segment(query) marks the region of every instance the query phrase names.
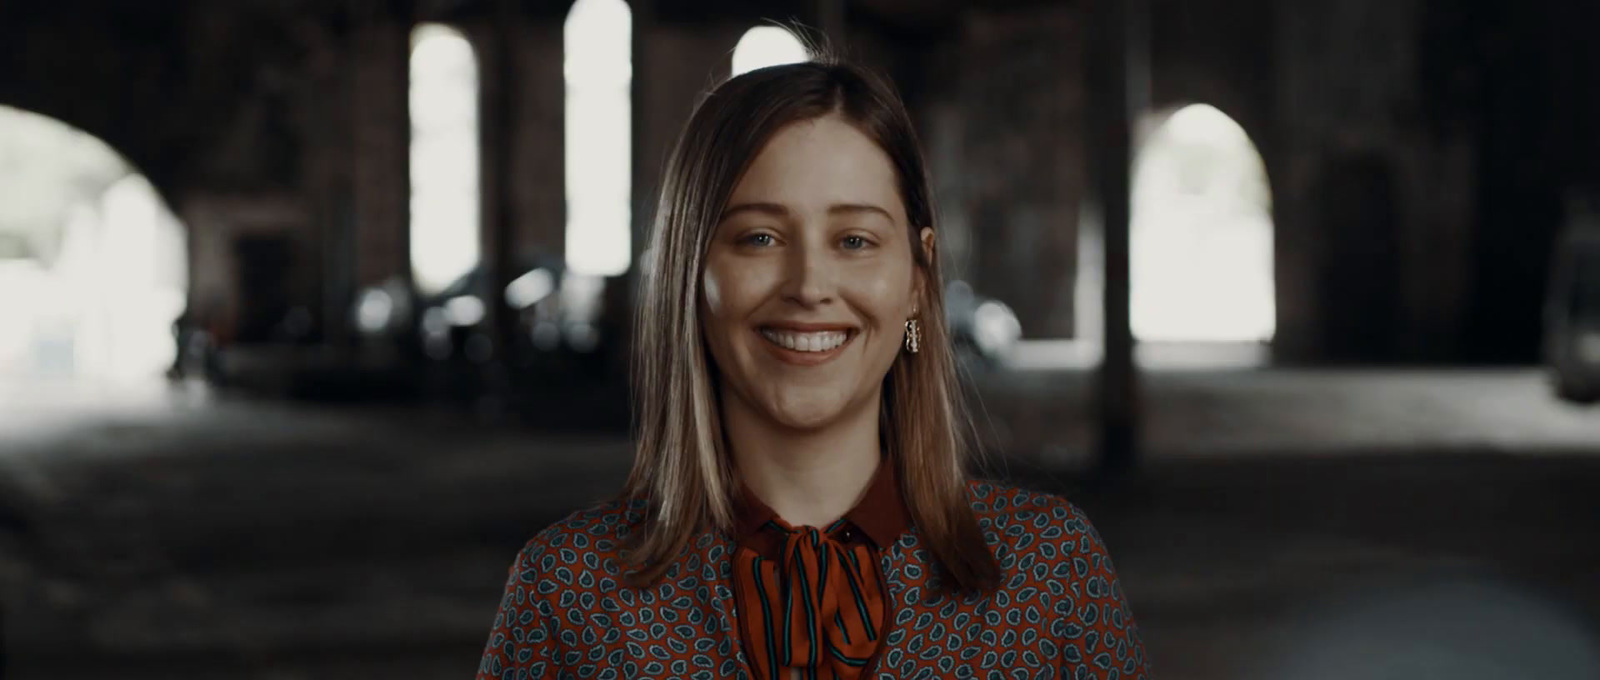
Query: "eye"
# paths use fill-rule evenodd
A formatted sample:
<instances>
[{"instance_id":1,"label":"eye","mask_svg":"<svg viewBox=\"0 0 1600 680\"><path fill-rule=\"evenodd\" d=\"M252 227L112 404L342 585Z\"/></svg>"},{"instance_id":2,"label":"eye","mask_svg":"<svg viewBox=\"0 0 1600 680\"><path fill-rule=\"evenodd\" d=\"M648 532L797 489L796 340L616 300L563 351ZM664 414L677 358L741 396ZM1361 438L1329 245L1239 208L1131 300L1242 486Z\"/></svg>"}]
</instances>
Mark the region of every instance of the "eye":
<instances>
[{"instance_id":1,"label":"eye","mask_svg":"<svg viewBox=\"0 0 1600 680\"><path fill-rule=\"evenodd\" d=\"M848 250L860 250L869 246L870 242L864 237L857 235L850 235L841 240L841 244Z\"/></svg>"},{"instance_id":2,"label":"eye","mask_svg":"<svg viewBox=\"0 0 1600 680\"><path fill-rule=\"evenodd\" d=\"M775 240L771 234L765 233L755 233L744 236L740 240L740 244L761 247L772 246Z\"/></svg>"}]
</instances>

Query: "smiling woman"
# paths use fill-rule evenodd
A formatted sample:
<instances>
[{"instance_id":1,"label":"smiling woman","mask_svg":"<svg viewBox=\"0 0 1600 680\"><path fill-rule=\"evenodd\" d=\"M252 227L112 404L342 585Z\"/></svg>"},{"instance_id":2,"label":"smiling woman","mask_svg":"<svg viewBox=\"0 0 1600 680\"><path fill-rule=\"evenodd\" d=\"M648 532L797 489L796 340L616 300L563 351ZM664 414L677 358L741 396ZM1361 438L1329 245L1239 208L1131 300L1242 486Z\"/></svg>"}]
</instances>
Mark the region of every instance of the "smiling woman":
<instances>
[{"instance_id":1,"label":"smiling woman","mask_svg":"<svg viewBox=\"0 0 1600 680\"><path fill-rule=\"evenodd\" d=\"M969 478L952 346L945 327L935 221L923 159L906 111L889 84L854 66L816 61L757 69L721 84L696 109L669 161L639 296L635 370L639 427L633 471L619 499L549 526L526 545L512 568L477 677L492 678L688 676L780 678L953 677L958 665L983 677L1146 678L1148 666L1133 618L1100 537L1080 511L1062 498Z\"/></svg>"}]
</instances>

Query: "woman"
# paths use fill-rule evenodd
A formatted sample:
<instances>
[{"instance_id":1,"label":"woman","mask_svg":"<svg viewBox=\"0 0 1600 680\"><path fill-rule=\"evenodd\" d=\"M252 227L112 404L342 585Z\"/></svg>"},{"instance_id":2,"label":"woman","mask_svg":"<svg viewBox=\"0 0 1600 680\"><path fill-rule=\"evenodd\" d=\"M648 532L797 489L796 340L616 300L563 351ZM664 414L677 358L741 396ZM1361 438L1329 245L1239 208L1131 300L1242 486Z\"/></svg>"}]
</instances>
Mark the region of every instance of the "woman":
<instances>
[{"instance_id":1,"label":"woman","mask_svg":"<svg viewBox=\"0 0 1600 680\"><path fill-rule=\"evenodd\" d=\"M513 565L478 678L632 677L807 678L1015 677L1136 678L1148 673L1142 645L1102 543L1084 515L1063 499L966 478L957 382L943 315L933 209L921 154L904 107L887 84L853 66L812 62L757 70L722 83L695 110L668 165L638 304L635 378L640 419L635 466L620 500L571 516L536 535Z\"/></svg>"}]
</instances>

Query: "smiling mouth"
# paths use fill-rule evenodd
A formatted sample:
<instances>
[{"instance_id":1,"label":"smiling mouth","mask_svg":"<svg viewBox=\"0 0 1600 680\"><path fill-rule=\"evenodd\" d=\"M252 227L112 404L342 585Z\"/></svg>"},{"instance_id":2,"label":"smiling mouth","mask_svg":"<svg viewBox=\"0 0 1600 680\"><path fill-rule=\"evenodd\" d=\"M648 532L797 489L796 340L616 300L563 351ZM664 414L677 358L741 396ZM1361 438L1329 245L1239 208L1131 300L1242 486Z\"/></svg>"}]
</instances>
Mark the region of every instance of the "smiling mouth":
<instances>
[{"instance_id":1,"label":"smiling mouth","mask_svg":"<svg viewBox=\"0 0 1600 680\"><path fill-rule=\"evenodd\" d=\"M793 352L810 355L824 356L844 346L854 336L855 331L851 329L844 329L804 332L762 326L759 330L761 336L772 346Z\"/></svg>"}]
</instances>

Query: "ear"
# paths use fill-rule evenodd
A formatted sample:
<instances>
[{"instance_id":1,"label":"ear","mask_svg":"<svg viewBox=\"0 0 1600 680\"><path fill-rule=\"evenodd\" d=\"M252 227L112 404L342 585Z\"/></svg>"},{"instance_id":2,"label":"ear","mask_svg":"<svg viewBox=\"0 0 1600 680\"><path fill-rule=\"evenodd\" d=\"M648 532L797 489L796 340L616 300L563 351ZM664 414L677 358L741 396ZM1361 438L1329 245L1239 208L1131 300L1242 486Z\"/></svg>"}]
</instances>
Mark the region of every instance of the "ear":
<instances>
[{"instance_id":1,"label":"ear","mask_svg":"<svg viewBox=\"0 0 1600 680\"><path fill-rule=\"evenodd\" d=\"M913 294L913 307L911 311L911 316L915 316L919 311L918 306L926 293L927 279L931 267L914 267ZM938 255L936 248L935 233L931 227L922 227L919 232L919 242L912 247L921 247L925 262L933 263Z\"/></svg>"}]
</instances>

